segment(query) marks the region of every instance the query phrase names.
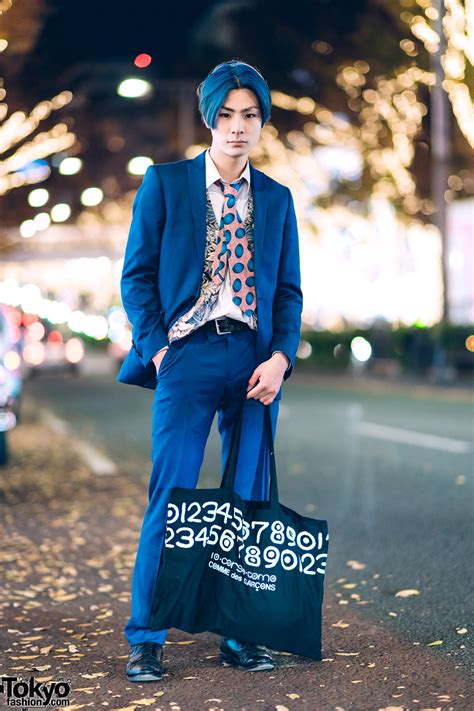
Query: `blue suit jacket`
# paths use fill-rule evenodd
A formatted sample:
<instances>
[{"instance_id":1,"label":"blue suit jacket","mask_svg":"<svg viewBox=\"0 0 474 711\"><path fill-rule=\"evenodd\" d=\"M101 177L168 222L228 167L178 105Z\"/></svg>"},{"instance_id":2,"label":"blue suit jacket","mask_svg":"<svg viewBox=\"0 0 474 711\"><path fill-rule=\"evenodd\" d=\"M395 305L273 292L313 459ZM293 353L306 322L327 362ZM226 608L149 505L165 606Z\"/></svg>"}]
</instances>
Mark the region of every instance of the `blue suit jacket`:
<instances>
[{"instance_id":1,"label":"blue suit jacket","mask_svg":"<svg viewBox=\"0 0 474 711\"><path fill-rule=\"evenodd\" d=\"M173 322L192 306L199 296L205 255L206 227L205 150L194 158L150 166L135 197L120 286L123 305L132 327L132 346L117 376L118 381L150 388L156 388L156 370L152 358L160 348L168 344L167 332ZM258 320L257 329L257 354L260 362L268 359L274 350L282 350L288 357L291 364L284 377L285 381L292 371L300 337L302 302L297 224L290 190L250 165L254 204L254 257Z\"/></svg>"}]
</instances>

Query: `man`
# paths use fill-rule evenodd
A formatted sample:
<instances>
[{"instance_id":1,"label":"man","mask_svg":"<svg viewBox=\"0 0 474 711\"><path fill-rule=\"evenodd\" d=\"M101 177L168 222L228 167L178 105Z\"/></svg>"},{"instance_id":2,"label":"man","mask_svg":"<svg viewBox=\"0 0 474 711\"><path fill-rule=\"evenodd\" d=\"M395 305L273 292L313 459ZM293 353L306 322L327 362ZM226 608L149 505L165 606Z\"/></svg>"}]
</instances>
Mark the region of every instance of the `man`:
<instances>
[{"instance_id":1,"label":"man","mask_svg":"<svg viewBox=\"0 0 474 711\"><path fill-rule=\"evenodd\" d=\"M224 471L235 414L246 395L235 487L242 499L267 499L267 465L262 404L270 407L274 437L282 382L291 374L300 336L302 301L297 227L291 191L252 166L248 159L270 114L271 96L264 78L254 67L235 59L216 66L198 87L199 107L204 123L212 132L212 146L193 159L150 166L136 195L121 281L122 300L132 327L133 345L119 373L118 380L155 389L152 411L152 468L149 486L149 501L143 522L132 581L132 612L124 631L131 648L127 664L127 678L131 681L158 681L163 676L162 653L167 630L155 631L148 626L166 524L167 492L173 486L196 488L208 434L216 411L222 442L222 466ZM222 663L253 671L273 669L271 653L263 646L223 637L220 649Z\"/></svg>"}]
</instances>

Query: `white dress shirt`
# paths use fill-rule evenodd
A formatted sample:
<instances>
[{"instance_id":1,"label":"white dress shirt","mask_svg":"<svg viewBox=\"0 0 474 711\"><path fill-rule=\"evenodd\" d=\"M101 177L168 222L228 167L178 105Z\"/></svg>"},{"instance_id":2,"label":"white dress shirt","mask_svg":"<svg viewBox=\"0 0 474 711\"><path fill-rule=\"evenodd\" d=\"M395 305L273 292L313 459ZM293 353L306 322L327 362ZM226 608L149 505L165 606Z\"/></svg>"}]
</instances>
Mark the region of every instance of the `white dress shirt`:
<instances>
[{"instance_id":1,"label":"white dress shirt","mask_svg":"<svg viewBox=\"0 0 474 711\"><path fill-rule=\"evenodd\" d=\"M207 320L223 317L227 317L244 322L250 325L251 319L243 313L239 306L233 302L233 295L231 287L230 269L227 269L225 279L218 293L218 298ZM216 181L221 180L225 183L231 182L223 179L211 157L208 148L205 154L205 176L206 186L216 219L219 225L224 205L224 194ZM250 171L249 160L239 176L233 182L243 179L242 185L237 193L236 208L242 220L245 220L251 176ZM159 352L165 350L170 346L164 346ZM284 353L281 351L273 351L272 356L276 353Z\"/></svg>"}]
</instances>

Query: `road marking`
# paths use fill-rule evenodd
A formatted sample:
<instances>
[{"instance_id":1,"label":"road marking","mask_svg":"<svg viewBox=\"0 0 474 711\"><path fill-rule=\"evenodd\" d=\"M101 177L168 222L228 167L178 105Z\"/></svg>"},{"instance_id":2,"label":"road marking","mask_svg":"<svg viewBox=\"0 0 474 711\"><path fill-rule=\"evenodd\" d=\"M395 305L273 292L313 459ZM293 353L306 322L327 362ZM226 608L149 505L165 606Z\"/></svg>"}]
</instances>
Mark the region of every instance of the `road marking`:
<instances>
[{"instance_id":1,"label":"road marking","mask_svg":"<svg viewBox=\"0 0 474 711\"><path fill-rule=\"evenodd\" d=\"M98 450L92 445L82 440L72 437L71 427L68 423L49 410L42 408L41 418L45 425L55 432L59 434L68 436L70 444L80 456L93 473L97 475L115 475L117 472L117 468L114 462Z\"/></svg>"},{"instance_id":2,"label":"road marking","mask_svg":"<svg viewBox=\"0 0 474 711\"><path fill-rule=\"evenodd\" d=\"M461 454L469 452L471 448L470 442L434 435L406 430L399 428L381 425L375 423L365 422L361 422L354 425L354 430L362 436L414 445L431 449L436 449Z\"/></svg>"},{"instance_id":3,"label":"road marking","mask_svg":"<svg viewBox=\"0 0 474 711\"><path fill-rule=\"evenodd\" d=\"M100 452L93 446L83 441L76 441L75 446L76 450L81 455L85 462L96 475L113 475L117 473L117 468L114 462Z\"/></svg>"}]
</instances>

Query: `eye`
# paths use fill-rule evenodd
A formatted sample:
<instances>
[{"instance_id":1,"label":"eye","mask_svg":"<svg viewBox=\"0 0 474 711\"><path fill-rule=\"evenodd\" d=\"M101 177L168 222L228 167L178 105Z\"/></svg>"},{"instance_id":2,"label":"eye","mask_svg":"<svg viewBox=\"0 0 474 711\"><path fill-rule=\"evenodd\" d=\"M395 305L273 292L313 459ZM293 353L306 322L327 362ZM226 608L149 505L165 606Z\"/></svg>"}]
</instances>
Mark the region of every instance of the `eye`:
<instances>
[{"instance_id":1,"label":"eye","mask_svg":"<svg viewBox=\"0 0 474 711\"><path fill-rule=\"evenodd\" d=\"M258 115L255 113L249 113L248 112L247 117L255 117Z\"/></svg>"},{"instance_id":2,"label":"eye","mask_svg":"<svg viewBox=\"0 0 474 711\"><path fill-rule=\"evenodd\" d=\"M229 115L229 113L225 112L220 112L219 115L221 117L228 117Z\"/></svg>"}]
</instances>

